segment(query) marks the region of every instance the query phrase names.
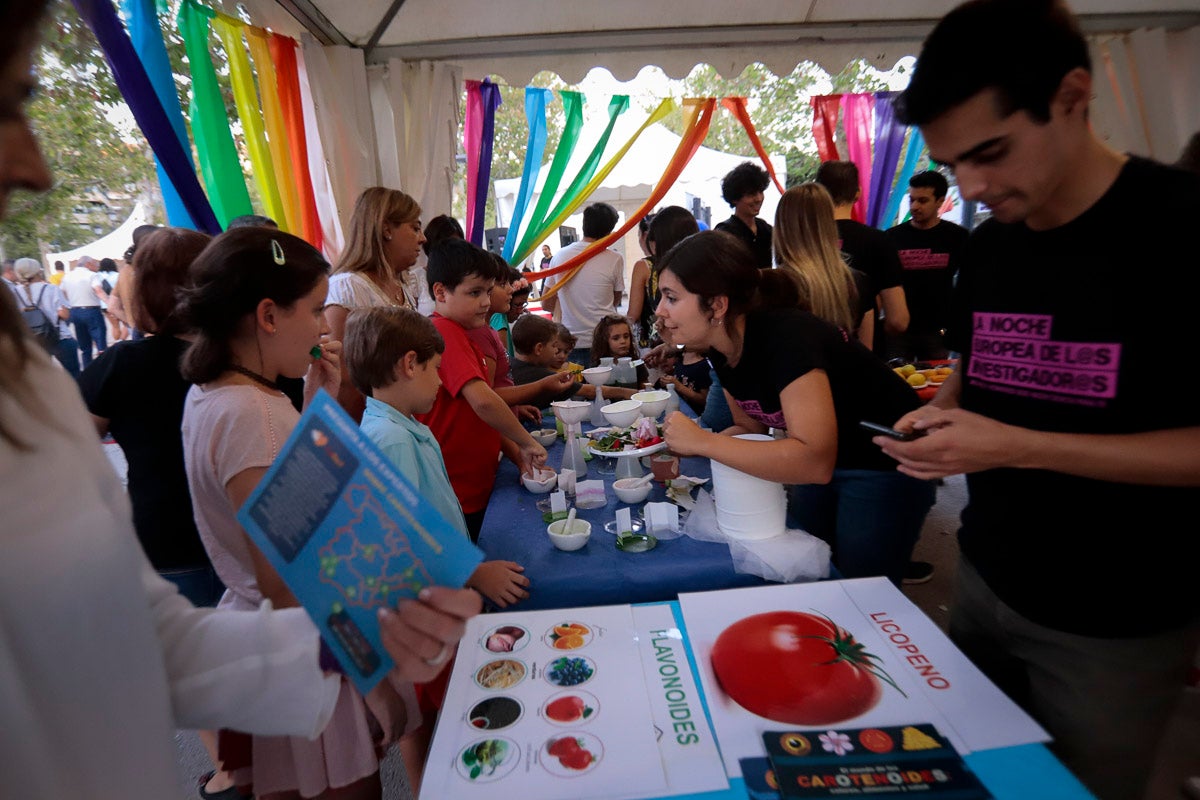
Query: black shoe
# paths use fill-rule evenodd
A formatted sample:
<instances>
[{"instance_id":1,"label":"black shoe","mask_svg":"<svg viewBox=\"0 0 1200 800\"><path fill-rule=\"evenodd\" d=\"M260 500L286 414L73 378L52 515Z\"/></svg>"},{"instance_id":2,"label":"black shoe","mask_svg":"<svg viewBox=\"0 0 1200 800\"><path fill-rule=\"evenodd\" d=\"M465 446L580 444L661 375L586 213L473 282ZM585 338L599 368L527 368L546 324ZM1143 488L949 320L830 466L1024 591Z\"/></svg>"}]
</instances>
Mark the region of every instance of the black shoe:
<instances>
[{"instance_id":1,"label":"black shoe","mask_svg":"<svg viewBox=\"0 0 1200 800\"><path fill-rule=\"evenodd\" d=\"M198 782L198 791L199 795L202 800L242 800L243 796L236 785L231 786L224 790L217 792L208 792L205 787L212 778L215 773L209 772L200 778Z\"/></svg>"},{"instance_id":2,"label":"black shoe","mask_svg":"<svg viewBox=\"0 0 1200 800\"><path fill-rule=\"evenodd\" d=\"M905 568L902 584L909 585L923 584L930 581L934 575L935 569L931 563L923 561L910 561Z\"/></svg>"}]
</instances>

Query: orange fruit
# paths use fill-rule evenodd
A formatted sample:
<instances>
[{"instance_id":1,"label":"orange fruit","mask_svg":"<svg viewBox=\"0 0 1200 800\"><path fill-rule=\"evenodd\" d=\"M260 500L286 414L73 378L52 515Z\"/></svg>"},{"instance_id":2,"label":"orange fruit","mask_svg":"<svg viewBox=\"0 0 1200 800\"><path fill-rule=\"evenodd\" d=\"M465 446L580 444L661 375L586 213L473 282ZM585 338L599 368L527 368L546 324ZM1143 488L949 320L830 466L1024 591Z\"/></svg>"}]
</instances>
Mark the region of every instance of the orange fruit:
<instances>
[{"instance_id":1,"label":"orange fruit","mask_svg":"<svg viewBox=\"0 0 1200 800\"><path fill-rule=\"evenodd\" d=\"M590 633L590 629L583 625L578 623L571 623L570 626L575 632L581 635L586 635Z\"/></svg>"},{"instance_id":2,"label":"orange fruit","mask_svg":"<svg viewBox=\"0 0 1200 800\"><path fill-rule=\"evenodd\" d=\"M565 625L556 625L554 628L554 633L559 636L567 636L576 633L575 629L569 624Z\"/></svg>"},{"instance_id":3,"label":"orange fruit","mask_svg":"<svg viewBox=\"0 0 1200 800\"><path fill-rule=\"evenodd\" d=\"M553 645L555 649L573 649L584 646L585 641L582 635L574 634L562 636L555 640Z\"/></svg>"},{"instance_id":4,"label":"orange fruit","mask_svg":"<svg viewBox=\"0 0 1200 800\"><path fill-rule=\"evenodd\" d=\"M948 376L953 373L953 369L949 367L941 367L936 369L937 373L942 376Z\"/></svg>"}]
</instances>

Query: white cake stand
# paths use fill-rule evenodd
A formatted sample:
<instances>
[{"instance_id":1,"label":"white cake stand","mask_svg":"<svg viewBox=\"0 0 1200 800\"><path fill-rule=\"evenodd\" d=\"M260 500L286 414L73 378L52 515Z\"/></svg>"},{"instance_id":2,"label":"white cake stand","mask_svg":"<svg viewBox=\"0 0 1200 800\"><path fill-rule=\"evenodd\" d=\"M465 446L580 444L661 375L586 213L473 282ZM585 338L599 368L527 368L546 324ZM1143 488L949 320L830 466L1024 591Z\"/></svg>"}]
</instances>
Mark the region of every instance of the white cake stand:
<instances>
[{"instance_id":1,"label":"white cake stand","mask_svg":"<svg viewBox=\"0 0 1200 800\"><path fill-rule=\"evenodd\" d=\"M589 447L589 451L594 455L616 459L615 479L643 477L644 473L640 458L665 450L667 446L665 441L641 448L633 448L620 451L607 451Z\"/></svg>"}]
</instances>

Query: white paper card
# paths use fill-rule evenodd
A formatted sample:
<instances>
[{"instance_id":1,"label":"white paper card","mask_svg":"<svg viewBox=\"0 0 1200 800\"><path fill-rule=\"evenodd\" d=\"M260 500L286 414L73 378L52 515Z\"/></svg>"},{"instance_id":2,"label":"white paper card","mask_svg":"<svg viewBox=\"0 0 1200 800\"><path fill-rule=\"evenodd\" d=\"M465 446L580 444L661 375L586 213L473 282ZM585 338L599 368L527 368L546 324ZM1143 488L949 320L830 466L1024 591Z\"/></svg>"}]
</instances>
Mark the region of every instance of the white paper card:
<instances>
[{"instance_id":1,"label":"white paper card","mask_svg":"<svg viewBox=\"0 0 1200 800\"><path fill-rule=\"evenodd\" d=\"M551 509L552 514L556 514L567 510L565 493L562 489L551 493L550 497ZM571 478L573 481L573 471L569 470L563 470L564 477L568 472L571 473ZM560 477L560 487L565 479Z\"/></svg>"},{"instance_id":2,"label":"white paper card","mask_svg":"<svg viewBox=\"0 0 1200 800\"><path fill-rule=\"evenodd\" d=\"M632 527L630 511L628 507L618 508L616 514L617 532L618 536L627 533L632 533Z\"/></svg>"}]
</instances>

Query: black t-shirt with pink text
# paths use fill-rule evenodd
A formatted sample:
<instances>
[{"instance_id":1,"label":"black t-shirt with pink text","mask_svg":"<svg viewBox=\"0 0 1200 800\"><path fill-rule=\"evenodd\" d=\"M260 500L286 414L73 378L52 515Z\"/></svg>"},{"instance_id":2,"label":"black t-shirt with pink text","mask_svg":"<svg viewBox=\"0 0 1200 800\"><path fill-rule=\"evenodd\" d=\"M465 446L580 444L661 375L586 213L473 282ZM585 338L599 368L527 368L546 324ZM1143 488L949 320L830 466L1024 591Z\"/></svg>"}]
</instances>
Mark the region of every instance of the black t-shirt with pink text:
<instances>
[{"instance_id":1,"label":"black t-shirt with pink text","mask_svg":"<svg viewBox=\"0 0 1200 800\"><path fill-rule=\"evenodd\" d=\"M838 450L836 468L841 469L895 470L896 462L882 452L858 423L863 420L889 425L918 406L919 400L911 387L855 339L850 339L839 329L805 311L793 309L755 311L747 315L743 354L737 366L732 368L717 350L707 354L724 387L748 416L770 427L786 429L780 401L781 392L791 383L814 369L824 370L828 376L838 423Z\"/></svg>"},{"instance_id":2,"label":"black t-shirt with pink text","mask_svg":"<svg viewBox=\"0 0 1200 800\"><path fill-rule=\"evenodd\" d=\"M1141 159L1131 157L1108 192L1076 219L1045 232L989 219L972 234L957 284L949 345L962 353L962 407L1008 424L1044 431L1086 434L1127 434L1200 425L1200 401L1188 376L1197 361L1191 304L1200 294L1200 273L1193 217L1200 205L1200 178ZM1195 516L1200 505L1200 487L1178 488L1111 482L1034 469L997 469L968 475L970 497L960 533L961 548L996 594L1018 612L1047 627L1084 635L1110 637L1149 634L1181 625L1200 614L1196 575L1200 546ZM1153 225L1139 225L1151 197L1155 208Z\"/></svg>"},{"instance_id":3,"label":"black t-shirt with pink text","mask_svg":"<svg viewBox=\"0 0 1200 800\"><path fill-rule=\"evenodd\" d=\"M903 271L902 282L910 318L907 332L913 334L939 333L948 326L955 274L963 257L969 234L966 229L949 221L941 220L932 228L920 229L907 222L889 229L887 233L897 251Z\"/></svg>"}]
</instances>

